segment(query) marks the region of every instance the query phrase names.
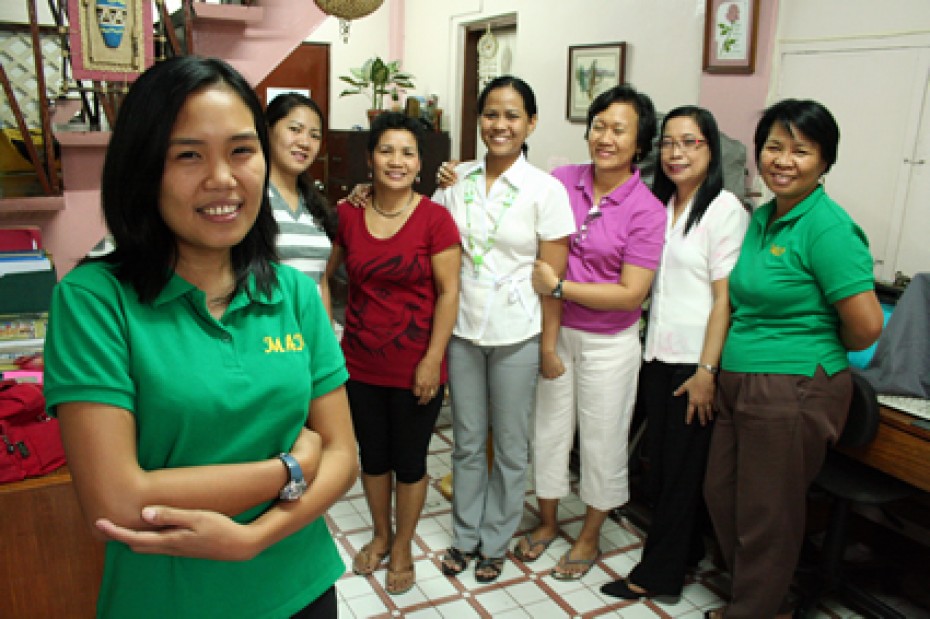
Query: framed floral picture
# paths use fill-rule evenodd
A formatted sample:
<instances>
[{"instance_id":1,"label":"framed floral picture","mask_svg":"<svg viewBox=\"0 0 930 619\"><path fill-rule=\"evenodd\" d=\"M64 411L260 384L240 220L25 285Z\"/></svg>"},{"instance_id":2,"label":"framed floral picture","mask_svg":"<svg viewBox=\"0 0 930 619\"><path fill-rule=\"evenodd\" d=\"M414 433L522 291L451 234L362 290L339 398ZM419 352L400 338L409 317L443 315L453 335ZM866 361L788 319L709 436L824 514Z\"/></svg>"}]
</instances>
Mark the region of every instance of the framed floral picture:
<instances>
[{"instance_id":1,"label":"framed floral picture","mask_svg":"<svg viewBox=\"0 0 930 619\"><path fill-rule=\"evenodd\" d=\"M568 62L566 118L572 122L585 122L589 104L600 94L611 87L624 83L625 74L626 42L601 44L569 46Z\"/></svg>"},{"instance_id":2,"label":"framed floral picture","mask_svg":"<svg viewBox=\"0 0 930 619\"><path fill-rule=\"evenodd\" d=\"M708 73L735 74L752 74L754 69L760 0L706 0L705 35L703 61L703 70Z\"/></svg>"}]
</instances>

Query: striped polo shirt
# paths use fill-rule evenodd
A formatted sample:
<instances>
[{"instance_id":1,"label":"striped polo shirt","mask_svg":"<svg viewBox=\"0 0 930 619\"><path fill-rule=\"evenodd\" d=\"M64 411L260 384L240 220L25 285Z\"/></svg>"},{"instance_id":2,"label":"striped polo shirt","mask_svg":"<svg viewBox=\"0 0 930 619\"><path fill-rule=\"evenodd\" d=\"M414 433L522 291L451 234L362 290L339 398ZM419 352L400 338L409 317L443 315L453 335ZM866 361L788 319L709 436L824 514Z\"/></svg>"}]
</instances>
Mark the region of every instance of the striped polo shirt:
<instances>
[{"instance_id":1,"label":"striped polo shirt","mask_svg":"<svg viewBox=\"0 0 930 619\"><path fill-rule=\"evenodd\" d=\"M317 224L309 212L303 196L299 197L299 214L295 217L285 201L273 184L269 183L269 197L275 219L279 227L279 234L277 238L277 249L282 263L286 264L308 275L317 282L321 281L332 246L322 227Z\"/></svg>"}]
</instances>

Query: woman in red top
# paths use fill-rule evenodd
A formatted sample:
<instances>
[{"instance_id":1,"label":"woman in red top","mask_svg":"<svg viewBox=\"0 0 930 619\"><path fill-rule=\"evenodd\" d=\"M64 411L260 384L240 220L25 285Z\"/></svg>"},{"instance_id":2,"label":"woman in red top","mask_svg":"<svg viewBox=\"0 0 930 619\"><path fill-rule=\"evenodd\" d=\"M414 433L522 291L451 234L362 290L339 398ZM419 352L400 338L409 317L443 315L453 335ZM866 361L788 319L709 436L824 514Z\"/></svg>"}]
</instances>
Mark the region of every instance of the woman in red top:
<instances>
[{"instance_id":1,"label":"woman in red top","mask_svg":"<svg viewBox=\"0 0 930 619\"><path fill-rule=\"evenodd\" d=\"M412 537L424 503L427 488L426 455L447 378L445 352L457 314L461 252L459 231L447 209L414 192L412 186L421 168L420 150L421 124L398 113L383 113L372 124L368 148L373 194L363 210L344 202L338 206L339 225L323 286L343 261L348 269L349 291L343 346L350 377L347 387L353 420L360 449L363 487L373 520L374 538L358 552L352 564L356 574L369 575L390 555L385 588L389 594L401 594L413 587ZM396 529L392 530L391 514L392 488L396 504Z\"/></svg>"}]
</instances>

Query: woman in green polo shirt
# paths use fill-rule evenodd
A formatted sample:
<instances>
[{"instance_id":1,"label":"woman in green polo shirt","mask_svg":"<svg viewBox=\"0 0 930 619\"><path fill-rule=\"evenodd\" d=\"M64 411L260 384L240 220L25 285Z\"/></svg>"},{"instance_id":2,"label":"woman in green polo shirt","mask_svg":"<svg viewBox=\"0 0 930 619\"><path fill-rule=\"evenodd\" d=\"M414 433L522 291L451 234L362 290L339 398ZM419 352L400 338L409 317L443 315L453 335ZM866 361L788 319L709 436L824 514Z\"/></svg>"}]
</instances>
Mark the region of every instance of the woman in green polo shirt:
<instances>
[{"instance_id":1,"label":"woman in green polo shirt","mask_svg":"<svg viewBox=\"0 0 930 619\"><path fill-rule=\"evenodd\" d=\"M874 292L873 265L865 235L847 213L826 195L820 179L836 161L839 129L829 110L815 101L787 99L766 109L753 135L758 168L774 199L758 208L753 215L729 283L732 320L723 351L715 405L717 413L705 481L705 495L723 555L732 576L730 602L726 608L707 612L709 619L759 619L791 615L786 596L803 540L806 491L821 467L828 445L836 440L844 425L852 391L846 352L871 346L882 330L883 314Z\"/></svg>"},{"instance_id":2,"label":"woman in green polo shirt","mask_svg":"<svg viewBox=\"0 0 930 619\"><path fill-rule=\"evenodd\" d=\"M46 346L46 393L49 409L58 415L77 494L88 523L108 544L96 616L135 619L336 617L335 582L345 570L322 515L357 479L357 453L343 384L347 378L344 362L314 281L276 262L274 243L277 228L267 197L269 140L261 106L249 84L224 61L185 56L158 63L135 82L122 105L107 151L102 180L103 212L116 246L110 254L78 266L57 285L52 302Z\"/></svg>"}]
</instances>

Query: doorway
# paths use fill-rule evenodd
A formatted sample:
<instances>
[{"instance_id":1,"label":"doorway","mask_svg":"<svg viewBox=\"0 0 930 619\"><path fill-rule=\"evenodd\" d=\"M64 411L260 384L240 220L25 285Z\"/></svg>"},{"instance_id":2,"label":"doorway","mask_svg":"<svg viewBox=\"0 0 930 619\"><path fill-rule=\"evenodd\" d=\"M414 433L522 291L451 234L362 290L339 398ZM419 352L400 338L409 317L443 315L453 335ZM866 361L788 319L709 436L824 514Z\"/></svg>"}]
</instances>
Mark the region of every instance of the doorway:
<instances>
[{"instance_id":1,"label":"doorway","mask_svg":"<svg viewBox=\"0 0 930 619\"><path fill-rule=\"evenodd\" d=\"M330 106L329 84L330 80L330 45L326 43L302 43L274 69L255 89L263 104L267 106L267 89L279 89L296 90L309 93L310 98L319 105L324 116L323 123L324 136L328 135L328 122ZM325 150L325 143L321 148L321 154L310 168L310 174L318 186L327 184L328 179L325 157L321 155Z\"/></svg>"},{"instance_id":2,"label":"doorway","mask_svg":"<svg viewBox=\"0 0 930 619\"><path fill-rule=\"evenodd\" d=\"M463 55L462 96L459 151L461 160L473 160L484 154L484 149L479 140L477 99L486 77L493 70L496 75L517 74L515 66L515 49L517 28L515 15L467 25ZM483 46L479 53L479 43L489 31L496 45L490 55L491 48Z\"/></svg>"}]
</instances>

